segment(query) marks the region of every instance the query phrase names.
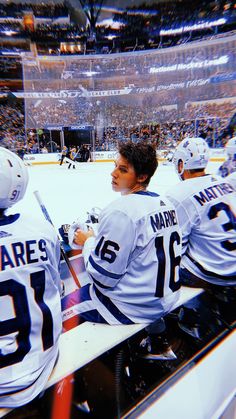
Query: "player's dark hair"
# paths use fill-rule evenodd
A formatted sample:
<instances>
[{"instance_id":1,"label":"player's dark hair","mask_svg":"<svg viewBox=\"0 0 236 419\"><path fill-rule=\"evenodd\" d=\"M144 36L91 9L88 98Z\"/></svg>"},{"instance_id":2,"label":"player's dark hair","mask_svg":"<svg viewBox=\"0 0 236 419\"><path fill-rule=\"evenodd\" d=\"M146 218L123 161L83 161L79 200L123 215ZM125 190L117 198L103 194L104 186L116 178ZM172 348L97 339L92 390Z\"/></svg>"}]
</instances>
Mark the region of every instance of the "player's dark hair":
<instances>
[{"instance_id":1,"label":"player's dark hair","mask_svg":"<svg viewBox=\"0 0 236 419\"><path fill-rule=\"evenodd\" d=\"M198 168L194 169L188 169L188 171L192 174L196 173L200 173L205 172L205 168Z\"/></svg>"},{"instance_id":2,"label":"player's dark hair","mask_svg":"<svg viewBox=\"0 0 236 419\"><path fill-rule=\"evenodd\" d=\"M148 185L152 176L155 172L158 165L157 157L156 155L156 151L153 146L145 142L141 142L135 143L129 141L124 143L120 143L118 148L119 154L125 158L134 168L135 172L137 176L142 175L148 175L146 181L142 184Z\"/></svg>"}]
</instances>

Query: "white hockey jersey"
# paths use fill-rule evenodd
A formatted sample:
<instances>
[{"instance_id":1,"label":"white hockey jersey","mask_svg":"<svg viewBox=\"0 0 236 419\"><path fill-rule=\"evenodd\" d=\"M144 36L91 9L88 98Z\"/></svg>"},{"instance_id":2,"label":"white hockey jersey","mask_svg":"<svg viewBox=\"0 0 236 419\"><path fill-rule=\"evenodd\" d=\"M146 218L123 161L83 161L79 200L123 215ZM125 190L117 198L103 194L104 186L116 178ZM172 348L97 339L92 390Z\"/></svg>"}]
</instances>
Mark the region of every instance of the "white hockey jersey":
<instances>
[{"instance_id":1,"label":"white hockey jersey","mask_svg":"<svg viewBox=\"0 0 236 419\"><path fill-rule=\"evenodd\" d=\"M54 367L58 353L58 341L61 331L62 321L60 295L61 283L58 269L60 257L60 250L56 234L52 226L46 220L38 221L22 215L17 214L6 217L0 224L0 371L0 407L17 407L29 402L39 394L44 387Z\"/></svg>"},{"instance_id":2,"label":"white hockey jersey","mask_svg":"<svg viewBox=\"0 0 236 419\"><path fill-rule=\"evenodd\" d=\"M176 208L183 235L183 255L181 265L197 276L212 283L220 285L236 285L236 194L232 185L227 180L215 175L206 175L182 181L167 193L168 198L172 201Z\"/></svg>"},{"instance_id":3,"label":"white hockey jersey","mask_svg":"<svg viewBox=\"0 0 236 419\"><path fill-rule=\"evenodd\" d=\"M224 178L225 177L226 177L232 173L236 171L236 160L234 159L228 158L219 168L217 174Z\"/></svg>"},{"instance_id":4,"label":"white hockey jersey","mask_svg":"<svg viewBox=\"0 0 236 419\"><path fill-rule=\"evenodd\" d=\"M179 269L181 250L181 235L174 207L167 199L161 197L155 193L144 191L123 196L109 205L101 214L98 226L98 233L96 237L86 240L83 252L86 264L86 269L93 281L90 287L90 295L96 308L109 324L115 324L146 323L162 316L171 310L179 295Z\"/></svg>"},{"instance_id":5,"label":"white hockey jersey","mask_svg":"<svg viewBox=\"0 0 236 419\"><path fill-rule=\"evenodd\" d=\"M226 180L225 178L226 181L231 183L233 186L236 192L236 171L227 176Z\"/></svg>"}]
</instances>

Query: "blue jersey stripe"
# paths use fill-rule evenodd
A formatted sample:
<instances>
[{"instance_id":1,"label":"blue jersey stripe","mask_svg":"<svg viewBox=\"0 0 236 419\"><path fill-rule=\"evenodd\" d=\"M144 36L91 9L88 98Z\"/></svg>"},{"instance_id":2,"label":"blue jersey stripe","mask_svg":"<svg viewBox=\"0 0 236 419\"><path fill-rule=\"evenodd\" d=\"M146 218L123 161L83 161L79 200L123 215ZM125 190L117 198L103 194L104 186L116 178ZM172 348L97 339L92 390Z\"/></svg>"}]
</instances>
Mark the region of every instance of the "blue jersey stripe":
<instances>
[{"instance_id":1,"label":"blue jersey stripe","mask_svg":"<svg viewBox=\"0 0 236 419\"><path fill-rule=\"evenodd\" d=\"M99 323L105 324L109 324L102 316L98 311L97 309L92 309L94 310L85 311L87 312L80 313L80 317L87 321Z\"/></svg>"},{"instance_id":2,"label":"blue jersey stripe","mask_svg":"<svg viewBox=\"0 0 236 419\"><path fill-rule=\"evenodd\" d=\"M135 324L131 320L120 311L108 297L104 295L97 289L95 285L93 285L94 290L96 295L99 300L107 309L120 323L128 325L131 324Z\"/></svg>"},{"instance_id":3,"label":"blue jersey stripe","mask_svg":"<svg viewBox=\"0 0 236 419\"><path fill-rule=\"evenodd\" d=\"M236 275L232 275L228 276L220 275L216 273L209 271L202 267L202 265L201 265L191 257L189 253L187 252L185 255L189 258L194 265L204 274L210 277L225 280L232 280L236 281Z\"/></svg>"},{"instance_id":4,"label":"blue jersey stripe","mask_svg":"<svg viewBox=\"0 0 236 419\"><path fill-rule=\"evenodd\" d=\"M86 285L79 289L69 294L63 298L62 298L61 302L61 306L62 310L63 311L76 305L84 301L92 300L89 292L90 284L86 284Z\"/></svg>"},{"instance_id":5,"label":"blue jersey stripe","mask_svg":"<svg viewBox=\"0 0 236 419\"><path fill-rule=\"evenodd\" d=\"M17 214L13 214L8 216L4 216L0 221L0 225L2 225L2 226L14 223L15 221L19 219L20 215L19 213Z\"/></svg>"},{"instance_id":6,"label":"blue jersey stripe","mask_svg":"<svg viewBox=\"0 0 236 419\"><path fill-rule=\"evenodd\" d=\"M112 277L110 278L118 279L122 277L124 275L122 274L117 274L109 272L97 264L93 259L91 255L90 255L88 260L96 271L103 275L107 277Z\"/></svg>"},{"instance_id":7,"label":"blue jersey stripe","mask_svg":"<svg viewBox=\"0 0 236 419\"><path fill-rule=\"evenodd\" d=\"M104 285L98 281L90 274L91 277L96 285L104 289L109 289L113 287Z\"/></svg>"},{"instance_id":8,"label":"blue jersey stripe","mask_svg":"<svg viewBox=\"0 0 236 419\"><path fill-rule=\"evenodd\" d=\"M161 196L160 195L154 192L146 191L138 191L133 193L136 194L155 197Z\"/></svg>"}]
</instances>

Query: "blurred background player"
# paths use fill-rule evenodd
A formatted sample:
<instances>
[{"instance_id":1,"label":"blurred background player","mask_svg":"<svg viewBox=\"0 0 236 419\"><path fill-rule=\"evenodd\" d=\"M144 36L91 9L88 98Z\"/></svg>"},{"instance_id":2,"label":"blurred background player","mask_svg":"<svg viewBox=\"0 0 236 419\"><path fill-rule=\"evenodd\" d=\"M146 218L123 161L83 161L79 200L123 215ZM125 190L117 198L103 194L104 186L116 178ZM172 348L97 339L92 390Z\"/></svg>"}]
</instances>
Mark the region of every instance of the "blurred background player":
<instances>
[{"instance_id":1,"label":"blurred background player","mask_svg":"<svg viewBox=\"0 0 236 419\"><path fill-rule=\"evenodd\" d=\"M23 198L28 184L28 172L22 160L15 154L4 148L0 148L0 223L1 227L0 236L1 261L0 282L0 298L1 302L0 323L0 407L16 407L24 405L34 399L43 389L54 367L58 354L58 341L62 328L60 293L60 278L58 269L60 258L60 250L56 234L49 222L43 220L30 219L29 215L19 214L6 215L4 211Z\"/></svg>"},{"instance_id":2,"label":"blurred background player","mask_svg":"<svg viewBox=\"0 0 236 419\"><path fill-rule=\"evenodd\" d=\"M68 166L68 168L69 170L72 165L73 169L75 169L75 163L76 165L75 160L77 155L77 151L75 147L73 147L70 151L69 156L70 162Z\"/></svg>"},{"instance_id":3,"label":"blurred background player","mask_svg":"<svg viewBox=\"0 0 236 419\"><path fill-rule=\"evenodd\" d=\"M232 173L236 171L236 137L232 137L227 143L225 147L225 148L227 155L227 160L220 166L218 170L218 174L223 177L226 177Z\"/></svg>"},{"instance_id":4,"label":"blurred background player","mask_svg":"<svg viewBox=\"0 0 236 419\"><path fill-rule=\"evenodd\" d=\"M144 358L155 359L166 347L164 342L157 338L157 334L165 331L165 327L162 317L171 310L178 298L180 285L178 275L181 250L181 235L173 205L168 200L153 192L147 190L148 185L157 167L156 153L153 147L146 143L137 143L127 142L119 146L119 154L112 174L112 187L114 191L120 192L122 196L105 208L100 214L97 234L95 238L92 231L72 230L72 239L69 233L71 246L83 246L83 254L87 271L93 283L81 288L78 292L78 312L84 320L103 323L116 324L150 323L157 319L161 319L150 327L149 336L142 341L140 350ZM160 342L164 344L160 349Z\"/></svg>"},{"instance_id":5,"label":"blurred background player","mask_svg":"<svg viewBox=\"0 0 236 419\"><path fill-rule=\"evenodd\" d=\"M228 159L222 164L218 170L218 174L222 176L223 177L227 177L227 181L231 183L234 187L235 191L236 189L236 137L234 137L228 141L225 147L226 152L228 156Z\"/></svg>"},{"instance_id":6,"label":"blurred background player","mask_svg":"<svg viewBox=\"0 0 236 419\"><path fill-rule=\"evenodd\" d=\"M168 191L167 196L173 203L176 209L183 236L183 244L180 277L183 284L212 290L212 294L221 294L226 287L230 287L230 294L235 296L236 280L236 193L228 181L216 175L206 174L205 169L209 159L209 151L207 143L201 138L185 138L178 146L174 154L173 161L176 170L181 180L179 184ZM197 308L195 304L190 302L186 307Z\"/></svg>"},{"instance_id":7,"label":"blurred background player","mask_svg":"<svg viewBox=\"0 0 236 419\"><path fill-rule=\"evenodd\" d=\"M236 192L236 171L235 171L233 172L227 177L227 181L231 183L233 186Z\"/></svg>"},{"instance_id":8,"label":"blurred background player","mask_svg":"<svg viewBox=\"0 0 236 419\"><path fill-rule=\"evenodd\" d=\"M68 151L68 148L65 146L63 146L61 153L60 165L64 164L63 163L63 161L67 155Z\"/></svg>"}]
</instances>

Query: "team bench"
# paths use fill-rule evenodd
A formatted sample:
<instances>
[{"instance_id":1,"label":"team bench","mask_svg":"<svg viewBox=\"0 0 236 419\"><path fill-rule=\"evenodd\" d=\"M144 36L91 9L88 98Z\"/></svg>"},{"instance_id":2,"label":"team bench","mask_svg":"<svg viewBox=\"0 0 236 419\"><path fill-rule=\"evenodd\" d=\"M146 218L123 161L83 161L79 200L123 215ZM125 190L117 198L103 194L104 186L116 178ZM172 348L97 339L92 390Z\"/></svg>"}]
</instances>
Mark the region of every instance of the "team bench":
<instances>
[{"instance_id":1,"label":"team bench","mask_svg":"<svg viewBox=\"0 0 236 419\"><path fill-rule=\"evenodd\" d=\"M73 325L61 334L59 342L59 355L57 363L47 383L45 389L50 387L68 375L79 369L134 335L146 327L148 324L120 325L113 326L88 322L85 322L75 327ZM180 298L173 308L173 310L184 304L202 293L204 289L197 289L182 287L180 293ZM84 271L83 259L77 256L72 259L73 267L77 274L82 284L86 283L86 275ZM62 263L62 278L66 285L67 292L73 292L75 286L71 280L71 277L66 265ZM4 416L12 410L4 408L0 410L0 418Z\"/></svg>"}]
</instances>

